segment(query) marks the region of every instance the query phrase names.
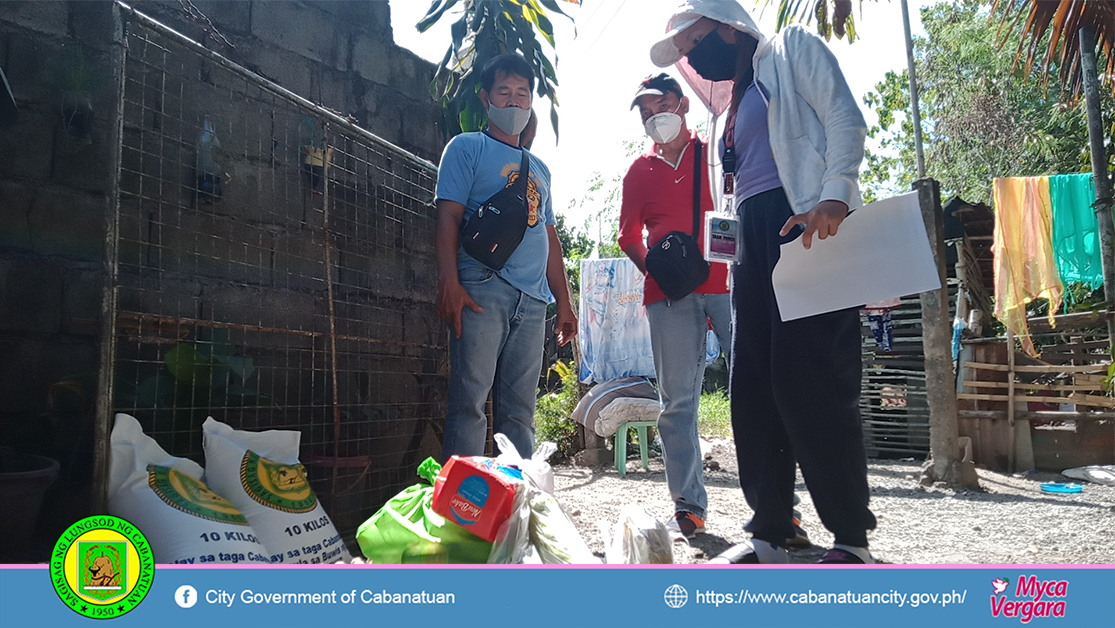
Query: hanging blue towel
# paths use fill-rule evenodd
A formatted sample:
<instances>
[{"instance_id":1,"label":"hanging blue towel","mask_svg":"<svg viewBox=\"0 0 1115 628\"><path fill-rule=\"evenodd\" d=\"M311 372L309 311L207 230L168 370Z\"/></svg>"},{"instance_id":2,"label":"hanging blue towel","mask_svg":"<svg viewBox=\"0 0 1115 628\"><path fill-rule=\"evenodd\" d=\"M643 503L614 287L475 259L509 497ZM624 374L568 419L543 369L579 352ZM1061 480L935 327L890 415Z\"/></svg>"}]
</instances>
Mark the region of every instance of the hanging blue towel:
<instances>
[{"instance_id":1,"label":"hanging blue towel","mask_svg":"<svg viewBox=\"0 0 1115 628\"><path fill-rule=\"evenodd\" d=\"M962 331L967 328L965 321L957 317L954 320L952 340L952 358L955 362L958 359L962 343Z\"/></svg>"}]
</instances>

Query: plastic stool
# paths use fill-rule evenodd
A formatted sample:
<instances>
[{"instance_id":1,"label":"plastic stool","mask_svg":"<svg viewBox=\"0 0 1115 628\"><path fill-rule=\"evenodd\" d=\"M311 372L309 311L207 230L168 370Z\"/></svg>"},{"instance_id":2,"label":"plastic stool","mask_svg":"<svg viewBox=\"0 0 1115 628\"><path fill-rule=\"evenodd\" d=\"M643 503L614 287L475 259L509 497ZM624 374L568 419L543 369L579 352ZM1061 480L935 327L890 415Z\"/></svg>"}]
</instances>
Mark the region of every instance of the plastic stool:
<instances>
[{"instance_id":1,"label":"plastic stool","mask_svg":"<svg viewBox=\"0 0 1115 628\"><path fill-rule=\"evenodd\" d=\"M656 427L657 421L629 421L620 426L615 435L614 447L615 455L615 465L618 472L622 475L626 475L627 447L627 437L629 428L636 428L638 436L642 465L644 470L649 470L648 457L649 452L648 427Z\"/></svg>"}]
</instances>

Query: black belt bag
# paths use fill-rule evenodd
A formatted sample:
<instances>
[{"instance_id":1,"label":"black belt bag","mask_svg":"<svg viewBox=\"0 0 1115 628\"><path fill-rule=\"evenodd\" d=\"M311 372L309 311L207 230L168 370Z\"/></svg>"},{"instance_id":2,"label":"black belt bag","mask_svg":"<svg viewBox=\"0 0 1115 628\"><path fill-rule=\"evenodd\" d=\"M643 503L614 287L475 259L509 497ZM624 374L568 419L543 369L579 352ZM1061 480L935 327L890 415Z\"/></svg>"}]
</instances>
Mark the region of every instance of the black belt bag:
<instances>
[{"instance_id":1,"label":"black belt bag","mask_svg":"<svg viewBox=\"0 0 1115 628\"><path fill-rule=\"evenodd\" d=\"M528 227L527 182L529 175L529 153L523 148L519 174L514 184L501 190L484 202L461 228L460 241L465 252L486 266L496 271L501 270L507 261L520 244Z\"/></svg>"},{"instance_id":2,"label":"black belt bag","mask_svg":"<svg viewBox=\"0 0 1115 628\"><path fill-rule=\"evenodd\" d=\"M694 166L693 217L693 230L691 235L682 231L671 231L649 250L645 260L645 266L648 273L655 281L667 298L674 301L682 299L700 286L708 279L710 272L709 263L704 259L698 241L701 215L700 206L702 147L699 139L695 144Z\"/></svg>"}]
</instances>

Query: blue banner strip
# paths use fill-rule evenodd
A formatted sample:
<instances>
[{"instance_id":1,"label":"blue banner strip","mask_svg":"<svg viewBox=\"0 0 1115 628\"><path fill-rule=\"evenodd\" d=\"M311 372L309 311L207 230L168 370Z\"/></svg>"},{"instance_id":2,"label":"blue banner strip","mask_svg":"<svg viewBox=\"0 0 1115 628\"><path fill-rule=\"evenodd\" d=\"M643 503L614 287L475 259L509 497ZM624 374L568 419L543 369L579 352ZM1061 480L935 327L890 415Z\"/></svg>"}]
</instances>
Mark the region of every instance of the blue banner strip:
<instances>
[{"instance_id":1,"label":"blue banner strip","mask_svg":"<svg viewBox=\"0 0 1115 628\"><path fill-rule=\"evenodd\" d=\"M994 626L1115 627L1115 566L1096 567L1004 565L972 568L883 566L851 568L815 567L622 567L584 568L388 567L384 566L191 568L158 566L150 592L134 611L105 623L117 626L205 628L258 626L304 628L320 626L486 628L515 624L535 627L586 628L707 626L854 627L888 626L948 628ZM88 626L95 623L68 608L54 591L47 566L0 566L0 627L9 628Z\"/></svg>"}]
</instances>

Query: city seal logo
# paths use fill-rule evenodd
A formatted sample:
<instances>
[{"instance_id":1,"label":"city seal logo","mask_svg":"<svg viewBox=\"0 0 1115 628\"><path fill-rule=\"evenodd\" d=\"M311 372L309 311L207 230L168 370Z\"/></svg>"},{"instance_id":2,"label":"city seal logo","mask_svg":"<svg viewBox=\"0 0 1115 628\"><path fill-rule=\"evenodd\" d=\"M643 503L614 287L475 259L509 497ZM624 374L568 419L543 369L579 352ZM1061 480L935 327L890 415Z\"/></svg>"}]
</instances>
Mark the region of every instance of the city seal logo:
<instances>
[{"instance_id":1,"label":"city seal logo","mask_svg":"<svg viewBox=\"0 0 1115 628\"><path fill-rule=\"evenodd\" d=\"M285 465L268 460L249 450L245 453L241 466L240 475L244 491L256 501L270 508L296 514L309 512L317 506L317 499L306 478L304 466Z\"/></svg>"},{"instance_id":2,"label":"city seal logo","mask_svg":"<svg viewBox=\"0 0 1115 628\"><path fill-rule=\"evenodd\" d=\"M81 575L78 584L79 593L102 601L118 597L124 590L122 583L127 581L127 566L125 558L128 545L124 542L113 542L107 541L95 542L78 541Z\"/></svg>"},{"instance_id":3,"label":"city seal logo","mask_svg":"<svg viewBox=\"0 0 1115 628\"><path fill-rule=\"evenodd\" d=\"M233 505L210 489L203 483L186 474L165 466L149 465L147 469L150 488L164 501L172 507L204 519L212 521L245 526L249 525L248 521Z\"/></svg>"},{"instance_id":4,"label":"city seal logo","mask_svg":"<svg viewBox=\"0 0 1115 628\"><path fill-rule=\"evenodd\" d=\"M58 540L51 555L50 574L53 586L63 603L77 613L93 619L110 619L124 615L139 605L151 588L154 572L154 561L151 549L145 537L134 525L120 518L105 515L85 518L69 527Z\"/></svg>"}]
</instances>

